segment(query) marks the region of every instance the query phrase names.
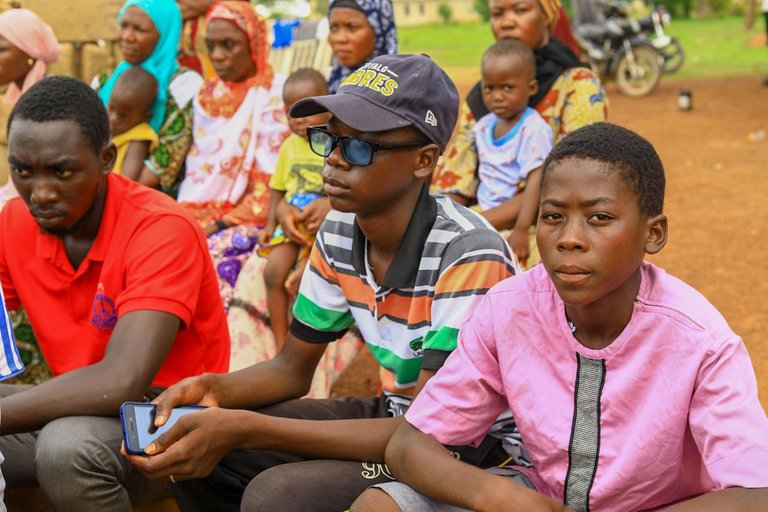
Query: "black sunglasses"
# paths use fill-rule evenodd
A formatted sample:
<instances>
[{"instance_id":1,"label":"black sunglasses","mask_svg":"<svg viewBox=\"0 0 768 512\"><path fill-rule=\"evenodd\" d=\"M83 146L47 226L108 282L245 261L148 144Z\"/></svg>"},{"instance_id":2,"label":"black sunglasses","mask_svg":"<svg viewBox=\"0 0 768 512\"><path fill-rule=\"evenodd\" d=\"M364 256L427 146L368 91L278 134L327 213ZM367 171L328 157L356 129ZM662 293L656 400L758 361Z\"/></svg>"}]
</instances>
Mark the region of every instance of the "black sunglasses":
<instances>
[{"instance_id":1,"label":"black sunglasses","mask_svg":"<svg viewBox=\"0 0 768 512\"><path fill-rule=\"evenodd\" d=\"M392 150L422 147L430 143L423 141L418 141L383 144L359 138L335 135L327 131L327 126L307 127L308 140L312 151L319 156L328 157L335 148L339 146L343 157L349 164L357 166L367 166L373 162L374 153L381 150Z\"/></svg>"}]
</instances>

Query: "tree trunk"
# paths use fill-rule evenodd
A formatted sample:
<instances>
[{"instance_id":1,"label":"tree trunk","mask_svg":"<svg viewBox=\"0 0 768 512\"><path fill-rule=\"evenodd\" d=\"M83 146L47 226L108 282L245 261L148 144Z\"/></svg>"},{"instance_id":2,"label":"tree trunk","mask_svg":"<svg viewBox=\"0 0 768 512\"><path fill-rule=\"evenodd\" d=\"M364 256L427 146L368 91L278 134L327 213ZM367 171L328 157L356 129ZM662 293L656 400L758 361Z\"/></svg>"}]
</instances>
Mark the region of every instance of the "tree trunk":
<instances>
[{"instance_id":1,"label":"tree trunk","mask_svg":"<svg viewBox=\"0 0 768 512\"><path fill-rule=\"evenodd\" d=\"M709 0L696 0L695 6L694 10L696 18L706 18L712 16L713 10L711 4Z\"/></svg>"},{"instance_id":2,"label":"tree trunk","mask_svg":"<svg viewBox=\"0 0 768 512\"><path fill-rule=\"evenodd\" d=\"M744 26L745 30L751 30L754 26L756 15L756 6L757 0L749 0L747 3L747 8L744 17Z\"/></svg>"}]
</instances>

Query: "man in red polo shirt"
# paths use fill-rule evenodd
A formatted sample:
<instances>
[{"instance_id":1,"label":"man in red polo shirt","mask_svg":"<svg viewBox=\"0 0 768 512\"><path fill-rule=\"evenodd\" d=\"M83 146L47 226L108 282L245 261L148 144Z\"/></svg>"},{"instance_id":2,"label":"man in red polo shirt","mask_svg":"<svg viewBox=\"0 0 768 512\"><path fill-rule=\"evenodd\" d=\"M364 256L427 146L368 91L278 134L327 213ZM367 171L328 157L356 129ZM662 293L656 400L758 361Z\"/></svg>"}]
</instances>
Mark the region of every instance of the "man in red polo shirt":
<instances>
[{"instance_id":1,"label":"man in red polo shirt","mask_svg":"<svg viewBox=\"0 0 768 512\"><path fill-rule=\"evenodd\" d=\"M170 386L186 376L227 371L230 346L226 320L204 234L191 217L165 195L110 173L117 150L110 142L107 114L97 95L81 81L53 76L38 83L20 98L8 122L10 176L21 197L8 203L0 215L0 280L10 310L24 306L54 378L36 387L0 385L0 451L7 457L2 469L9 486L39 484L57 511L129 511L134 503L160 498L168 493L167 483L150 483L120 455L121 431L117 413L120 403L144 398L153 386Z\"/></svg>"}]
</instances>

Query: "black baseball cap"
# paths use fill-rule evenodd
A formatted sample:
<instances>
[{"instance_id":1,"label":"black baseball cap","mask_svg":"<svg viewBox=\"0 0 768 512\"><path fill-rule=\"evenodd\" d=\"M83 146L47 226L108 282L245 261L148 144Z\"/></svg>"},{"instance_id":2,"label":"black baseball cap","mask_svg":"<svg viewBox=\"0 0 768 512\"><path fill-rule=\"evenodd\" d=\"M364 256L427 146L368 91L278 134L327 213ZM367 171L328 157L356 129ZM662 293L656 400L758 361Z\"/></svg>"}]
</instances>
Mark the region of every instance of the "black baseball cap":
<instances>
[{"instance_id":1,"label":"black baseball cap","mask_svg":"<svg viewBox=\"0 0 768 512\"><path fill-rule=\"evenodd\" d=\"M373 59L348 76L341 84L336 94L306 98L295 103L289 112L294 119L329 111L343 123L356 130L366 132L380 132L413 125L439 147L442 154L450 139L458 116L459 98L455 85L445 72L426 55L384 55Z\"/></svg>"}]
</instances>

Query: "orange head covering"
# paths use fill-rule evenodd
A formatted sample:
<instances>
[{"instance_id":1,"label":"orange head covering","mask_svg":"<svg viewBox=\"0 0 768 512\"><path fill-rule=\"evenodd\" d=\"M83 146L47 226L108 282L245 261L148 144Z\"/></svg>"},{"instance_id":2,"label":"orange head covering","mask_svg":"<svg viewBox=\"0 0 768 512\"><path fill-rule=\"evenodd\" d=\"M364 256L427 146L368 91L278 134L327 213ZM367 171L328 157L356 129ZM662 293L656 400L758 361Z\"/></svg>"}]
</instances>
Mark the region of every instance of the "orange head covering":
<instances>
[{"instance_id":1,"label":"orange head covering","mask_svg":"<svg viewBox=\"0 0 768 512\"><path fill-rule=\"evenodd\" d=\"M26 9L11 9L0 14L0 35L34 60L25 78L21 89L14 83L10 83L3 99L7 104L14 105L23 92L39 81L45 76L46 66L58 60L60 49L56 38L50 26L34 13Z\"/></svg>"},{"instance_id":2,"label":"orange head covering","mask_svg":"<svg viewBox=\"0 0 768 512\"><path fill-rule=\"evenodd\" d=\"M559 18L561 6L560 0L538 0L548 22L548 27L550 35L551 35L557 22Z\"/></svg>"},{"instance_id":3,"label":"orange head covering","mask_svg":"<svg viewBox=\"0 0 768 512\"><path fill-rule=\"evenodd\" d=\"M229 1L219 1L212 4L206 15L206 24L215 19L222 19L231 23L246 34L249 40L252 60L255 64L256 74L247 82L251 85L270 87L272 82L273 71L267 60L269 48L266 21L256 13L253 7L249 2Z\"/></svg>"}]
</instances>

